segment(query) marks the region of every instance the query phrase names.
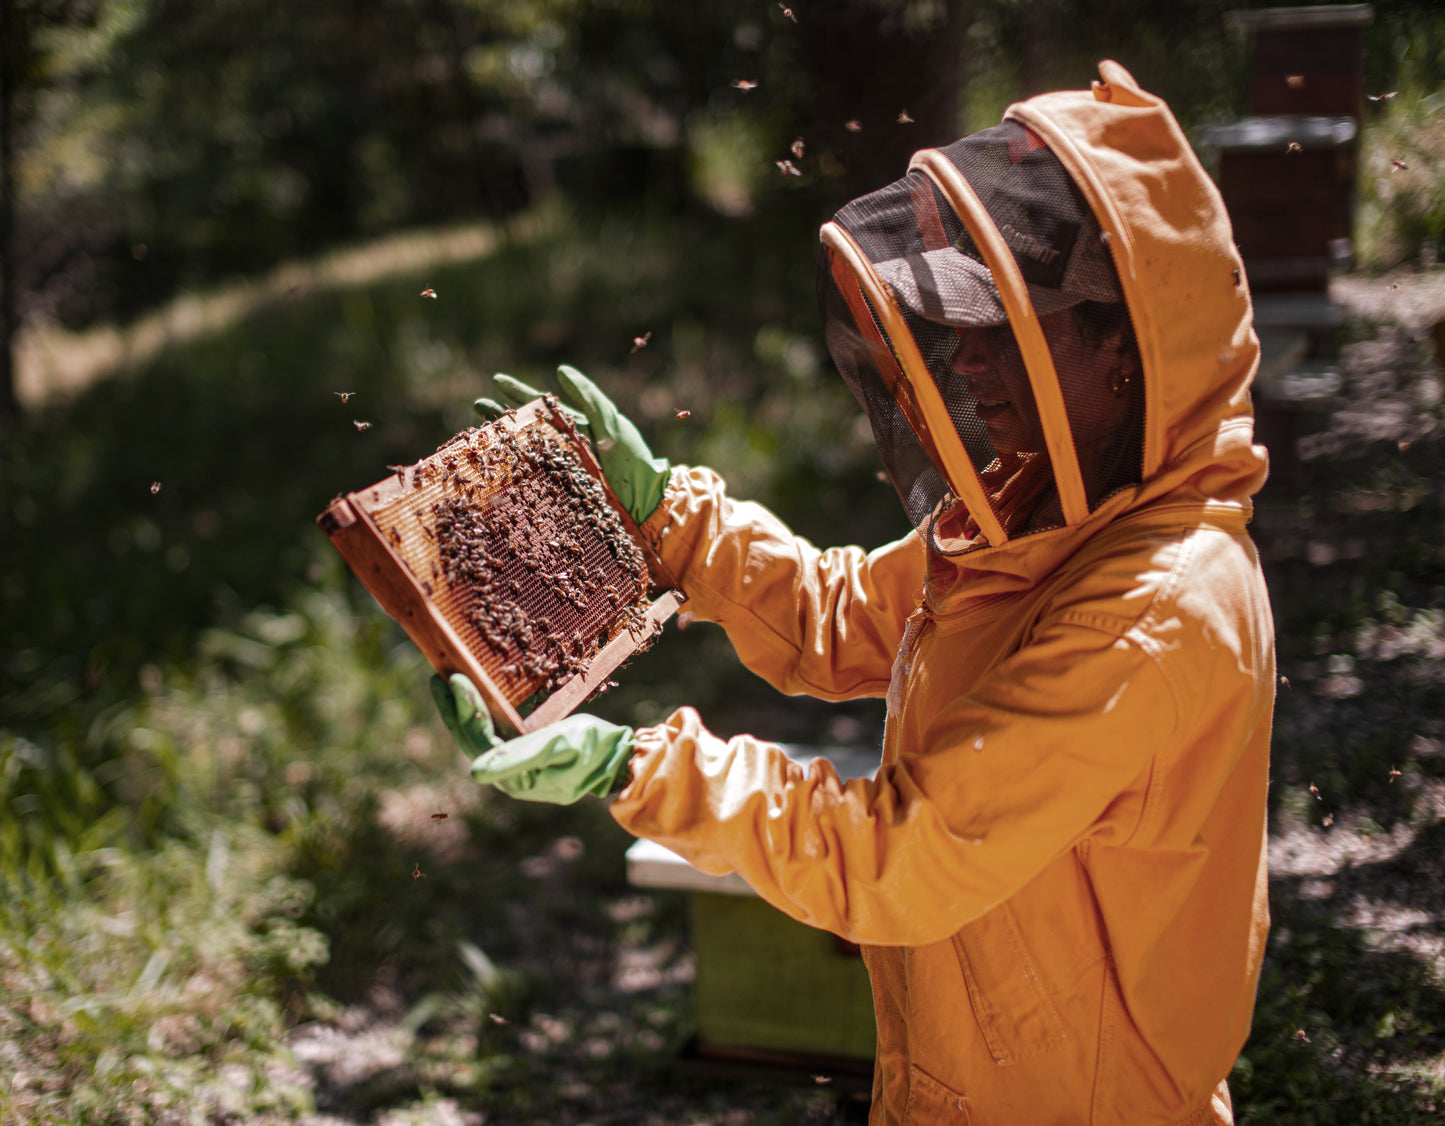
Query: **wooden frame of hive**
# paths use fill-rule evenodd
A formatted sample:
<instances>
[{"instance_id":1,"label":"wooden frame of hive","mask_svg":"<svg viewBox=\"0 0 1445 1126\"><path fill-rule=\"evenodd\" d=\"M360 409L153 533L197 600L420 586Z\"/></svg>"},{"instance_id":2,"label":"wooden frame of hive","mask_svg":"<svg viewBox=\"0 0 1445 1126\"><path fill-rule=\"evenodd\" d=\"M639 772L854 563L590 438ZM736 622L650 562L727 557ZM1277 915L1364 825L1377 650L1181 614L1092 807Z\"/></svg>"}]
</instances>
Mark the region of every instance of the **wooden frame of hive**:
<instances>
[{"instance_id":1,"label":"wooden frame of hive","mask_svg":"<svg viewBox=\"0 0 1445 1126\"><path fill-rule=\"evenodd\" d=\"M484 426L465 431L424 459L371 486L339 497L318 517L318 523L381 607L400 623L439 674L464 673L477 685L500 733L526 733L563 718L608 683L607 676L653 640L683 599L674 582L610 488L590 448L551 395Z\"/></svg>"}]
</instances>

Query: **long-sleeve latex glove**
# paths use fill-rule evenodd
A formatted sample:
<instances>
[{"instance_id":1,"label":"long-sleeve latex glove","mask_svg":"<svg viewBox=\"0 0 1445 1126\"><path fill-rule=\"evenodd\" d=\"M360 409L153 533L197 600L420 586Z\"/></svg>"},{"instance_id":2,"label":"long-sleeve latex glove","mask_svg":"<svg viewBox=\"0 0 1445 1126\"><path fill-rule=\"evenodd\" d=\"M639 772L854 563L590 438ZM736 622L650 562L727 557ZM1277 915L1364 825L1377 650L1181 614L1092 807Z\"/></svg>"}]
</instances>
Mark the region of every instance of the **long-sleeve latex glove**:
<instances>
[{"instance_id":1,"label":"long-sleeve latex glove","mask_svg":"<svg viewBox=\"0 0 1445 1126\"><path fill-rule=\"evenodd\" d=\"M557 376L566 412L583 433L590 433L602 470L614 493L637 523L643 523L660 504L669 477L670 463L652 453L636 427L590 379L569 365L560 365ZM501 401L483 397L474 402L475 412L486 421L543 396L543 392L507 375L499 373L493 377Z\"/></svg>"},{"instance_id":2,"label":"long-sleeve latex glove","mask_svg":"<svg viewBox=\"0 0 1445 1126\"><path fill-rule=\"evenodd\" d=\"M505 742L497 736L479 691L466 675L454 674L447 680L434 676L431 690L445 724L460 746L474 758L471 769L474 780L492 785L515 799L556 804L571 804L588 794L604 798L623 789L628 781L626 766L633 749L633 730L581 713Z\"/></svg>"}]
</instances>

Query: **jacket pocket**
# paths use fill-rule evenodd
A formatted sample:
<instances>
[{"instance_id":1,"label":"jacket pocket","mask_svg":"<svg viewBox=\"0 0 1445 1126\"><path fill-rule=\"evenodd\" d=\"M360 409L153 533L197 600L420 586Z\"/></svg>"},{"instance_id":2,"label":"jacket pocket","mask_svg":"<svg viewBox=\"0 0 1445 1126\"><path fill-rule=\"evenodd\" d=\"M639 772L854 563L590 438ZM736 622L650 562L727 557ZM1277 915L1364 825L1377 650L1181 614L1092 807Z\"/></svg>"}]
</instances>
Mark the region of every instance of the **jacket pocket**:
<instances>
[{"instance_id":1,"label":"jacket pocket","mask_svg":"<svg viewBox=\"0 0 1445 1126\"><path fill-rule=\"evenodd\" d=\"M960 931L953 939L975 1017L994 1061L1002 1066L1049 1051L1066 1040L1068 1035L1035 960L1026 945L1011 906L1004 902Z\"/></svg>"},{"instance_id":2,"label":"jacket pocket","mask_svg":"<svg viewBox=\"0 0 1445 1126\"><path fill-rule=\"evenodd\" d=\"M971 1122L967 1098L947 1087L913 1064L909 1074L909 1091L903 1121L905 1126L932 1126L939 1123L948 1126L968 1126Z\"/></svg>"}]
</instances>

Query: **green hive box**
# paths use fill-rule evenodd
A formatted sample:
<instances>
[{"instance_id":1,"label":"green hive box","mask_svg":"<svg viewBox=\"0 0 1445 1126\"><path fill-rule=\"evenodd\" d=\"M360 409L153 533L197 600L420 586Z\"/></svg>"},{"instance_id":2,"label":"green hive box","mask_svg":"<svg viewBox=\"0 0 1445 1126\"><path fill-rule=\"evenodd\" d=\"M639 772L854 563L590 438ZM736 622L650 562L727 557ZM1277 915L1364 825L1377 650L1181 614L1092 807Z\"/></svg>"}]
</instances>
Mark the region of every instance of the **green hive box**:
<instances>
[{"instance_id":1,"label":"green hive box","mask_svg":"<svg viewBox=\"0 0 1445 1126\"><path fill-rule=\"evenodd\" d=\"M690 894L691 937L696 961L694 1009L699 1045L796 1055L872 1060L875 1051L876 1035L870 985L858 951L830 934L795 922L760 899L699 891Z\"/></svg>"},{"instance_id":2,"label":"green hive box","mask_svg":"<svg viewBox=\"0 0 1445 1126\"><path fill-rule=\"evenodd\" d=\"M760 1058L774 1057L780 1062L871 1061L875 1053L876 1031L868 975L856 948L827 932L798 923L762 900L735 874L719 878L699 872L680 857L656 843L637 840L627 853L629 881L637 887L678 889L688 893L692 943L695 960L694 1009L698 1053ZM843 777L870 776L877 765L876 753L822 751ZM802 762L819 754L796 747L789 752Z\"/></svg>"}]
</instances>

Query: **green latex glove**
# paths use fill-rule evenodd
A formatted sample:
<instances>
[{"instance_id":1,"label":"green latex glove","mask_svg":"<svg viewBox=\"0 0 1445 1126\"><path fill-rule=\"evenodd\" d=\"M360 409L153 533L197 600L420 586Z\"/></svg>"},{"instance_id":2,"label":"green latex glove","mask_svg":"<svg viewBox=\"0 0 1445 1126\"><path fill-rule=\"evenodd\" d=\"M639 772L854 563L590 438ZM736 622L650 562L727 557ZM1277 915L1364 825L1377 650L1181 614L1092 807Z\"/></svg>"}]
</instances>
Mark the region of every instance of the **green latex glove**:
<instances>
[{"instance_id":1,"label":"green latex glove","mask_svg":"<svg viewBox=\"0 0 1445 1126\"><path fill-rule=\"evenodd\" d=\"M490 784L515 799L556 804L573 804L588 793L602 798L621 790L627 783L626 765L633 751L633 730L584 714L574 714L554 724L505 742L497 737L488 712L475 685L463 674L453 674L447 681L433 677L432 693L449 731L464 750L473 755L472 776L478 782Z\"/></svg>"},{"instance_id":2,"label":"green latex glove","mask_svg":"<svg viewBox=\"0 0 1445 1126\"><path fill-rule=\"evenodd\" d=\"M562 390L563 409L583 433L590 433L606 480L631 516L640 524L656 510L664 494L670 470L669 462L653 455L634 424L616 408L612 401L587 377L567 364L558 367L558 382ZM501 401L481 397L474 402L475 412L486 421L541 397L544 392L502 373L493 376Z\"/></svg>"}]
</instances>

